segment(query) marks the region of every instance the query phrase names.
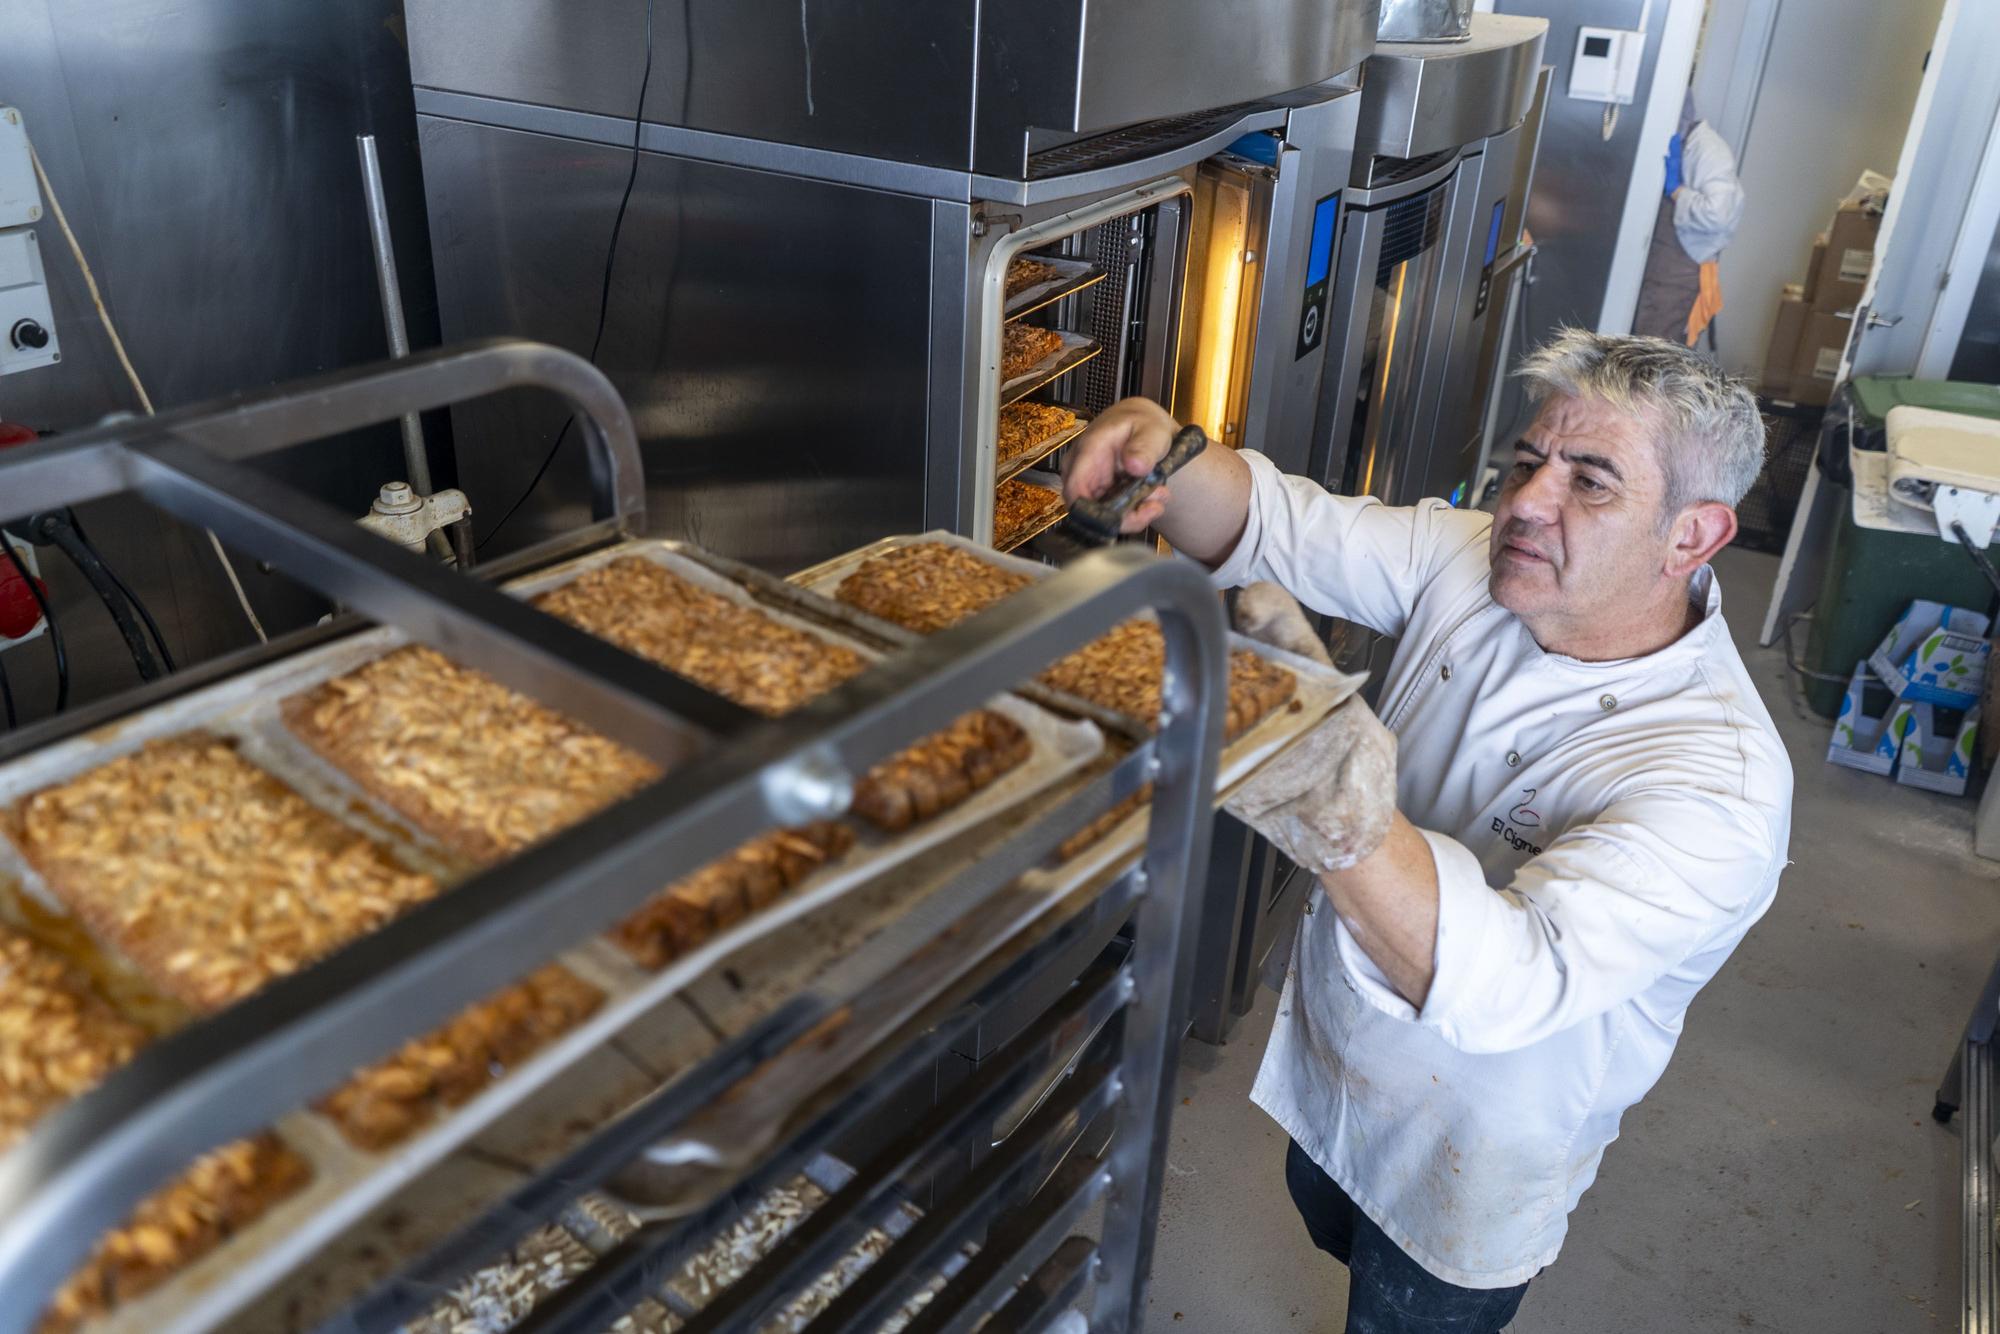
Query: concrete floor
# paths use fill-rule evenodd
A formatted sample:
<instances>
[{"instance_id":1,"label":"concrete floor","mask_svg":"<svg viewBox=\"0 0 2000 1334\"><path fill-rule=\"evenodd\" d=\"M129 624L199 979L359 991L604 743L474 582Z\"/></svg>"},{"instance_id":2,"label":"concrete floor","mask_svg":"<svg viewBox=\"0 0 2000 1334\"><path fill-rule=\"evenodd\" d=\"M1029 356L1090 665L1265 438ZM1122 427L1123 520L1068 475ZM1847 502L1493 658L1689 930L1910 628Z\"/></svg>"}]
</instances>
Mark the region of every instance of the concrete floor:
<instances>
[{"instance_id":1,"label":"concrete floor","mask_svg":"<svg viewBox=\"0 0 2000 1334\"><path fill-rule=\"evenodd\" d=\"M1933 1089L2000 940L2000 867L1971 854L1972 799L1939 797L1824 763L1829 727L1791 700L1782 652L1754 647L1777 559L1731 549L1717 562L1731 626L1791 753L1797 780L1790 867L1773 908L1692 1007L1678 1053L1655 1091L1632 1111L1574 1217L1562 1258L1534 1282L1512 1330L1520 1334L1685 1334L1689 1331L1780 1331L1784 1334L1884 1334L1957 1328L1959 1138L1929 1120ZM1342 1330L1346 1271L1310 1246L1282 1185L1283 1134L1246 1100L1274 1012L1269 992L1224 1049L1191 1043L1185 1053L1147 1328L1217 1334Z\"/></svg>"}]
</instances>

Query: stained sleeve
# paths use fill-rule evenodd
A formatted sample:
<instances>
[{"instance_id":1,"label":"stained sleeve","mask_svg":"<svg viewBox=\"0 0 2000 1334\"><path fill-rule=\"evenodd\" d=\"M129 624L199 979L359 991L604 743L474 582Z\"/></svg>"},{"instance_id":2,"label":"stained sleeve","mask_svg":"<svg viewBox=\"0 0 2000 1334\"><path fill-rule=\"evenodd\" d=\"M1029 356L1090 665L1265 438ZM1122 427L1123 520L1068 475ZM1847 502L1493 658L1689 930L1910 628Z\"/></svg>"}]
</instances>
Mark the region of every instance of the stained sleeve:
<instances>
[{"instance_id":1,"label":"stained sleeve","mask_svg":"<svg viewBox=\"0 0 2000 1334\"><path fill-rule=\"evenodd\" d=\"M1608 1011L1638 995L1693 954L1769 907L1783 855L1761 810L1725 793L1680 787L1639 792L1615 801L1589 824L1565 831L1500 889L1489 886L1472 851L1450 837L1424 830L1438 873L1439 907L1433 981L1420 1011L1397 993L1342 923L1336 933L1343 964L1364 998L1388 1014L1424 1025L1466 1053L1489 1053L1520 1049Z\"/></svg>"}]
</instances>

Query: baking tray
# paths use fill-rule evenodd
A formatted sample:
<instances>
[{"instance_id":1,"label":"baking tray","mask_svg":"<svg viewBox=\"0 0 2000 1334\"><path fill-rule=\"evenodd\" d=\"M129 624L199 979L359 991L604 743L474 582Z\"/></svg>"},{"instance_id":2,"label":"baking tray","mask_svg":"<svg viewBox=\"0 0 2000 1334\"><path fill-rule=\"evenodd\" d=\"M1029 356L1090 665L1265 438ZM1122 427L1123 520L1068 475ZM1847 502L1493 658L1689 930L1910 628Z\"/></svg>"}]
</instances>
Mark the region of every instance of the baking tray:
<instances>
[{"instance_id":1,"label":"baking tray","mask_svg":"<svg viewBox=\"0 0 2000 1334\"><path fill-rule=\"evenodd\" d=\"M996 482L1007 480L1034 467L1056 451L1073 440L1089 426L1091 419L1079 415L1076 422L1031 446L1019 456L998 463L996 469Z\"/></svg>"},{"instance_id":2,"label":"baking tray","mask_svg":"<svg viewBox=\"0 0 2000 1334\"><path fill-rule=\"evenodd\" d=\"M1228 647L1248 650L1293 672L1299 685L1293 699L1299 708L1287 706L1274 711L1225 747L1219 762L1216 791L1226 795L1249 774L1302 736L1358 690L1366 677L1343 673L1312 660L1231 632ZM803 586L833 598L840 583L868 559L906 546L937 542L960 547L993 564L1040 580L1054 574L1054 567L992 550L961 536L943 531L886 538L793 576Z\"/></svg>"},{"instance_id":3,"label":"baking tray","mask_svg":"<svg viewBox=\"0 0 2000 1334\"><path fill-rule=\"evenodd\" d=\"M1102 750L1102 735L1092 723L1066 721L1010 696L987 703L1024 727L1034 746L1029 760L952 811L891 836L858 823L855 848L816 871L784 898L653 973L642 970L605 939L595 938L555 958L607 994L596 1014L406 1141L379 1153L349 1146L332 1123L305 1109L280 1119L276 1129L313 1164L314 1178L303 1192L152 1292L83 1327L92 1334L178 1334L216 1324L279 1280L385 1199L740 948L795 922L924 851L972 829L1074 772ZM405 644L406 635L379 627L191 693L140 715L47 747L0 767L0 807L136 749L147 741L197 729L236 740L246 758L264 767L334 817L386 843L411 865L451 881L473 869L327 763L283 726L281 701ZM838 634L755 602L742 588L658 542L636 541L602 550L506 585L510 592L526 598L624 556L637 555L759 611L875 659L883 655ZM0 879L12 878L39 907L60 915L60 904L11 841L0 837Z\"/></svg>"},{"instance_id":4,"label":"baking tray","mask_svg":"<svg viewBox=\"0 0 2000 1334\"><path fill-rule=\"evenodd\" d=\"M993 551L1002 553L1013 551L1062 521L1069 511L1066 504L1058 503L1047 513L1002 538L997 532ZM1048 474L1038 474L1025 471L1015 480L1053 492L1060 498L1061 492L1061 479Z\"/></svg>"},{"instance_id":5,"label":"baking tray","mask_svg":"<svg viewBox=\"0 0 2000 1334\"><path fill-rule=\"evenodd\" d=\"M1058 270L1054 277L1026 288L1006 299L1004 306L1004 321L1010 321L1094 285L1105 277L1105 271L1086 261L1039 255L1024 255L1017 258L1033 259Z\"/></svg>"},{"instance_id":6,"label":"baking tray","mask_svg":"<svg viewBox=\"0 0 2000 1334\"><path fill-rule=\"evenodd\" d=\"M1089 361L1101 351L1097 342L1082 334L1058 330L1062 343L1060 348L1024 372L1001 383L999 406L1005 406Z\"/></svg>"}]
</instances>

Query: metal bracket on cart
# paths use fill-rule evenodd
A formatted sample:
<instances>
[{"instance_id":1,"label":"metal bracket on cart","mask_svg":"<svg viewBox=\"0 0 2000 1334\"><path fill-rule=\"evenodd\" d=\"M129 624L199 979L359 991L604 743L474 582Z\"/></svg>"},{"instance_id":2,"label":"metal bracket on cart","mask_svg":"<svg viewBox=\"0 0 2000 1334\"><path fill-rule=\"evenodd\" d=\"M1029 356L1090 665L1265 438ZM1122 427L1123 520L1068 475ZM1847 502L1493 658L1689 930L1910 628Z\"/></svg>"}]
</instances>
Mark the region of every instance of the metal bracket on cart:
<instances>
[{"instance_id":1,"label":"metal bracket on cart","mask_svg":"<svg viewBox=\"0 0 2000 1334\"><path fill-rule=\"evenodd\" d=\"M1148 780L1155 810L1140 863L1089 886L1090 905L1061 930L1115 931L1129 916L1139 947L1113 971L1078 989L959 1105L940 1107L854 1188L877 1201L894 1167L931 1155L972 1107L997 1112L1027 1089L1046 1041L1117 1012L1069 1078L994 1152L814 1328L892 1307L932 1260L981 1232L987 1247L936 1298L921 1330L1038 1326L1039 1302L1091 1292L1091 1329L1126 1331L1136 1323L1161 1189L1175 1050L1185 1024L1198 868L1205 867L1225 676L1222 614L1205 580L1189 567L1125 548L1094 554L964 624L901 650L861 677L779 721L764 720L490 587L357 529L350 518L242 466L257 454L510 388L548 389L569 400L591 452L594 539L633 535L644 518L637 448L629 417L607 379L577 356L532 344L496 339L23 447L0 458L0 488L35 510L130 490L324 594L625 743L667 771L659 782L224 1011L166 1036L41 1125L0 1164L0 1334L23 1332L98 1235L194 1155L265 1126L384 1053L620 919L671 882L779 823L839 804L845 781L1136 613L1154 612L1165 637L1164 717L1159 734L1025 827L997 833L969 864L935 869L937 889L793 998L548 1168L515 1204L559 1205L664 1139L695 1147L710 1170L667 1183L668 1214L711 1216L731 1190L793 1163L865 1109L884 1069L953 1035L938 1018L974 989L1019 985L1059 942L1034 936L1051 899L1015 883L1072 834ZM637 1296L616 1264L522 1328L584 1328L583 1312ZM768 1311L811 1266L775 1255L732 1303ZM1087 1125L1112 1112L1119 1127L1099 1163L1073 1151ZM1085 1206L1102 1198L1105 1221L1095 1242L1064 1240ZM480 1234L507 1243L535 1224L518 1210ZM34 734L42 742L116 716L103 710ZM647 1233L647 1263L695 1235ZM149 704L181 688L170 679L130 698Z\"/></svg>"}]
</instances>

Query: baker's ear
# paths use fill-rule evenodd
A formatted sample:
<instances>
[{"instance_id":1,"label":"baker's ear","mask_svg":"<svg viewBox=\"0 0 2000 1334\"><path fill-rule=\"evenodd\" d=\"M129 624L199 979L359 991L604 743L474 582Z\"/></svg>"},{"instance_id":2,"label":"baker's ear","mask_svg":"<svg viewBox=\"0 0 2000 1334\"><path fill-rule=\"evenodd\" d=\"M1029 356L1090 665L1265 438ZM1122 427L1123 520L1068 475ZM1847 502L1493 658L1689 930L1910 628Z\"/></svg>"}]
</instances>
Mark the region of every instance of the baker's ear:
<instances>
[{"instance_id":1,"label":"baker's ear","mask_svg":"<svg viewBox=\"0 0 2000 1334\"><path fill-rule=\"evenodd\" d=\"M1703 502L1686 508L1674 522L1671 534L1672 540L1664 573L1671 577L1684 578L1709 561L1732 540L1738 530L1737 518L1733 508L1720 502Z\"/></svg>"}]
</instances>

